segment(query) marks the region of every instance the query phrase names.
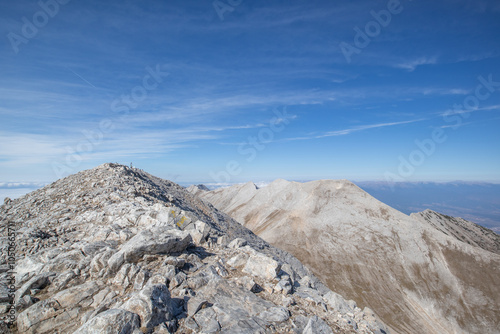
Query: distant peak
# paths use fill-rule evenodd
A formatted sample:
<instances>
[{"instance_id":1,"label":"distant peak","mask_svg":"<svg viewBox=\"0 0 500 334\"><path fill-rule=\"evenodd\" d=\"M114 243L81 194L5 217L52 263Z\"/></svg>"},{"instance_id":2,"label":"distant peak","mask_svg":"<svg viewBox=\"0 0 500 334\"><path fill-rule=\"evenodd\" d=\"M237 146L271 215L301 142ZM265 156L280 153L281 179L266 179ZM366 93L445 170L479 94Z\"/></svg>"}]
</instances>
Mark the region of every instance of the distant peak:
<instances>
[{"instance_id":1,"label":"distant peak","mask_svg":"<svg viewBox=\"0 0 500 334\"><path fill-rule=\"evenodd\" d=\"M324 184L334 184L338 186L354 186L356 185L352 182L346 179L321 179L323 180L313 181L311 182L316 182Z\"/></svg>"},{"instance_id":2,"label":"distant peak","mask_svg":"<svg viewBox=\"0 0 500 334\"><path fill-rule=\"evenodd\" d=\"M210 191L210 189L206 186L203 184L199 184L194 186L200 190L205 191Z\"/></svg>"},{"instance_id":3,"label":"distant peak","mask_svg":"<svg viewBox=\"0 0 500 334\"><path fill-rule=\"evenodd\" d=\"M296 185L300 187L327 187L334 188L337 190L346 189L357 190L361 192L366 193L362 189L352 182L346 179L340 179L336 180L330 179L323 179L311 181L303 182L290 181L283 179L276 179L269 185L270 187L279 188L288 186L292 184Z\"/></svg>"},{"instance_id":4,"label":"distant peak","mask_svg":"<svg viewBox=\"0 0 500 334\"><path fill-rule=\"evenodd\" d=\"M248 188L257 189L255 190L259 189L259 188L256 184L251 181L248 182L244 184L243 185L244 188Z\"/></svg>"},{"instance_id":5,"label":"distant peak","mask_svg":"<svg viewBox=\"0 0 500 334\"><path fill-rule=\"evenodd\" d=\"M271 182L269 186L286 185L291 183L293 182L284 179L278 178L280 179L277 179L272 182Z\"/></svg>"}]
</instances>

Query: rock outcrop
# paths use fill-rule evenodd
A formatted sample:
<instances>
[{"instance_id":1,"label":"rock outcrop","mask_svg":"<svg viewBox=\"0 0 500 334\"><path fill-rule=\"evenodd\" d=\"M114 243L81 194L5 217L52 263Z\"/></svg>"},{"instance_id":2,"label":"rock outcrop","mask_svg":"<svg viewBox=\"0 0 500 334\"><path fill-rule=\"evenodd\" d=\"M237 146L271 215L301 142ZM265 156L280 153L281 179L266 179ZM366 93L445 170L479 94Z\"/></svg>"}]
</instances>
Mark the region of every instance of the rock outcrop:
<instances>
[{"instance_id":1,"label":"rock outcrop","mask_svg":"<svg viewBox=\"0 0 500 334\"><path fill-rule=\"evenodd\" d=\"M4 255L9 247L7 235L8 226L16 231L16 298L17 321L10 330L21 333L131 333L388 333L386 326L368 309L363 310L331 291L292 255L272 246L229 217L174 183L157 178L137 169L115 164L104 165L67 177L21 198L4 204L0 210L0 249ZM6 257L2 256L0 266L1 289L6 290L5 281L10 274ZM10 312L8 291L0 302L3 312Z\"/></svg>"},{"instance_id":2,"label":"rock outcrop","mask_svg":"<svg viewBox=\"0 0 500 334\"><path fill-rule=\"evenodd\" d=\"M380 202L347 180L323 180L304 183L277 180L260 190L252 182L211 191L195 190L197 194L234 218L273 245L289 252L305 264L334 291L347 298L355 300L358 306L373 309L394 332L413 334L497 333L500 326L500 256L498 252L498 235L465 221L427 212L410 217ZM354 306L331 294L321 296L335 309L346 310ZM310 319L307 328L322 328L322 321ZM314 294L310 292L311 300L316 300Z\"/></svg>"}]
</instances>

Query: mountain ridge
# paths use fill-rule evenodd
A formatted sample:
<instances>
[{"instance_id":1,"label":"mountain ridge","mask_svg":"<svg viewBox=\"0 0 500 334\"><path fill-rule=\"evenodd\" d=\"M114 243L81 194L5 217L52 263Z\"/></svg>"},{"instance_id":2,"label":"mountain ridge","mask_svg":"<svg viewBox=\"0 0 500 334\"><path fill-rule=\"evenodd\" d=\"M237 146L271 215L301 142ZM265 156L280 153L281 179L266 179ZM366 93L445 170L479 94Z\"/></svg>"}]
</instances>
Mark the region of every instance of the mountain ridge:
<instances>
[{"instance_id":1,"label":"mountain ridge","mask_svg":"<svg viewBox=\"0 0 500 334\"><path fill-rule=\"evenodd\" d=\"M207 202L191 194L175 183L155 177L139 169L109 163L67 177L13 201L6 200L0 209L0 250L3 254L10 247L5 232L9 226L17 230L15 306L18 312L13 332L26 333L118 333L128 334L151 333L215 333L367 333L385 334L389 331L370 308L361 309L329 289L292 255L269 244ZM0 288L0 306L8 311L9 291L2 282ZM1 257L0 283L9 277L9 272L4 270L6 258Z\"/></svg>"}]
</instances>

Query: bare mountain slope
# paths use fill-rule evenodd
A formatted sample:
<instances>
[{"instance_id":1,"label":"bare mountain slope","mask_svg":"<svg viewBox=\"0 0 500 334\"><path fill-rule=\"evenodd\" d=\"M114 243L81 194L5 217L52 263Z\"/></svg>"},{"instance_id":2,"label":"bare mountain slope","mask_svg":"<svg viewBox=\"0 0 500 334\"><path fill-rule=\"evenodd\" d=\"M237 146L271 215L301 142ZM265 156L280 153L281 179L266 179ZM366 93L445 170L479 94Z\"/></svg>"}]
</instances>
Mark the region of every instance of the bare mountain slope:
<instances>
[{"instance_id":1,"label":"bare mountain slope","mask_svg":"<svg viewBox=\"0 0 500 334\"><path fill-rule=\"evenodd\" d=\"M500 254L500 235L491 230L474 223L461 218L452 217L430 210L426 210L418 213L412 213L410 216L424 223L428 224L446 234L455 237L456 239L474 246L482 248L493 253Z\"/></svg>"},{"instance_id":2,"label":"bare mountain slope","mask_svg":"<svg viewBox=\"0 0 500 334\"><path fill-rule=\"evenodd\" d=\"M251 183L207 192L200 191L199 195L230 215L270 243L293 254L312 269L330 288L363 305L376 309L381 318L397 333L497 333L500 326L500 256L457 240L414 218L408 216L378 201L349 181L324 180L304 183L277 180L261 190Z\"/></svg>"}]
</instances>

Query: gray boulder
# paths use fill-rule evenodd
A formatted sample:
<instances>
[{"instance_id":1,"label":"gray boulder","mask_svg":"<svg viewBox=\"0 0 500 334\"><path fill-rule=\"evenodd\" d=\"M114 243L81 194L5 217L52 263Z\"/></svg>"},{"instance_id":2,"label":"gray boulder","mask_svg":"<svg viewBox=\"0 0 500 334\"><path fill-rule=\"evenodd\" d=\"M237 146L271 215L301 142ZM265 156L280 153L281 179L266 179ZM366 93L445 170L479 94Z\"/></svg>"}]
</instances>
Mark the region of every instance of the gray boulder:
<instances>
[{"instance_id":1,"label":"gray boulder","mask_svg":"<svg viewBox=\"0 0 500 334\"><path fill-rule=\"evenodd\" d=\"M82 315L81 310L89 307L93 301L92 296L96 294L100 288L96 282L88 282L65 290L58 293L51 298L38 302L19 314L17 321L18 330L22 333L52 333L54 328L58 328L61 332L67 332L71 331L68 326L72 327L76 324L75 320L79 319Z\"/></svg>"},{"instance_id":2,"label":"gray boulder","mask_svg":"<svg viewBox=\"0 0 500 334\"><path fill-rule=\"evenodd\" d=\"M243 267L243 272L249 274L259 277L265 280L272 280L277 277L278 272L279 273L281 268L281 264L272 258L263 254L258 252L253 252L255 253L250 255L244 268Z\"/></svg>"},{"instance_id":3,"label":"gray boulder","mask_svg":"<svg viewBox=\"0 0 500 334\"><path fill-rule=\"evenodd\" d=\"M72 319L69 317L64 317L65 311L57 302L52 299L48 299L35 304L19 314L17 320L17 328L20 333L39 333L41 334L50 332L52 329L62 325Z\"/></svg>"},{"instance_id":4,"label":"gray boulder","mask_svg":"<svg viewBox=\"0 0 500 334\"><path fill-rule=\"evenodd\" d=\"M293 289L291 282L289 277L284 277L286 278L283 278L278 282L274 288L274 291L279 292L286 295L292 293Z\"/></svg>"},{"instance_id":5,"label":"gray boulder","mask_svg":"<svg viewBox=\"0 0 500 334\"><path fill-rule=\"evenodd\" d=\"M342 313L353 312L352 308L344 298L340 295L332 291L331 291L326 294L323 297L326 303L329 308Z\"/></svg>"},{"instance_id":6,"label":"gray boulder","mask_svg":"<svg viewBox=\"0 0 500 334\"><path fill-rule=\"evenodd\" d=\"M196 313L195 317L194 317L196 325L199 327L199 332L207 334L215 333L219 332L221 328L220 324L217 319L217 315L213 308L205 308Z\"/></svg>"},{"instance_id":7,"label":"gray boulder","mask_svg":"<svg viewBox=\"0 0 500 334\"><path fill-rule=\"evenodd\" d=\"M227 264L232 267L237 268L245 266L248 260L249 256L248 254L244 253L239 253L227 261Z\"/></svg>"},{"instance_id":8,"label":"gray boulder","mask_svg":"<svg viewBox=\"0 0 500 334\"><path fill-rule=\"evenodd\" d=\"M278 306L279 307L272 307L269 309L259 314L259 318L260 318L268 322L275 323L273 322L280 323L286 321L290 318L290 314L288 310L286 308Z\"/></svg>"},{"instance_id":9,"label":"gray boulder","mask_svg":"<svg viewBox=\"0 0 500 334\"><path fill-rule=\"evenodd\" d=\"M210 226L203 222L198 220L192 225L192 229L187 229L187 230L190 234L192 238L194 243L198 245L203 243L204 242L205 242L208 237L210 232Z\"/></svg>"}]
</instances>

